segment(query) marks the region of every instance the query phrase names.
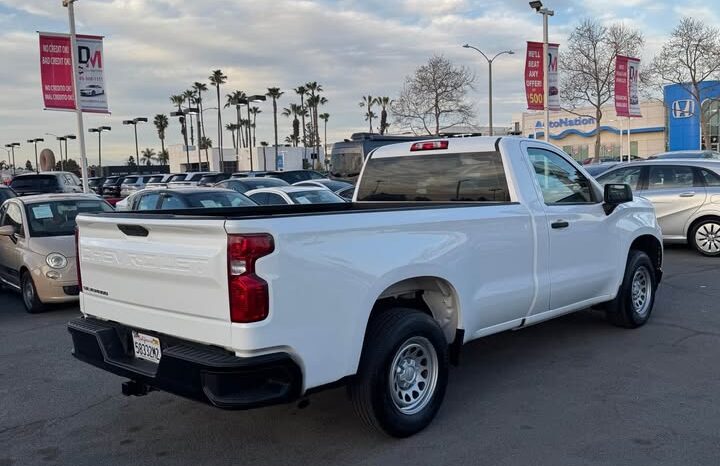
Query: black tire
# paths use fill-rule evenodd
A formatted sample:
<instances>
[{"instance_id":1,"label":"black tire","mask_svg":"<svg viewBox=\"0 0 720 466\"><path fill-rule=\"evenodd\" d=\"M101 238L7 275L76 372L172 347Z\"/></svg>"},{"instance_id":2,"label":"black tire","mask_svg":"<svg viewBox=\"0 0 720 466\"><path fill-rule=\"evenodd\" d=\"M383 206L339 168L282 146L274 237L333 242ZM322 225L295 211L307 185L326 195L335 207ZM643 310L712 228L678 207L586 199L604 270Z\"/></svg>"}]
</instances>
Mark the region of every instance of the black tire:
<instances>
[{"instance_id":1,"label":"black tire","mask_svg":"<svg viewBox=\"0 0 720 466\"><path fill-rule=\"evenodd\" d=\"M21 277L21 290L22 300L25 306L27 312L32 314L44 311L46 307L40 300L38 296L37 291L31 276L26 270Z\"/></svg>"},{"instance_id":2,"label":"black tire","mask_svg":"<svg viewBox=\"0 0 720 466\"><path fill-rule=\"evenodd\" d=\"M616 298L606 304L606 313L608 321L617 326L627 328L636 328L645 324L649 319L653 309L657 285L656 268L646 253L638 250L631 250L629 254L624 277ZM633 301L633 287L637 274L644 276L638 280L638 287L636 296L639 301ZM638 304L642 298L643 305ZM643 289L643 280L645 284Z\"/></svg>"},{"instance_id":3,"label":"black tire","mask_svg":"<svg viewBox=\"0 0 720 466\"><path fill-rule=\"evenodd\" d=\"M692 229L688 238L689 242L697 252L705 256L712 257L720 256L720 219L714 218L708 218L697 223Z\"/></svg>"},{"instance_id":4,"label":"black tire","mask_svg":"<svg viewBox=\"0 0 720 466\"><path fill-rule=\"evenodd\" d=\"M375 317L369 322L357 375L349 386L350 395L357 413L367 425L394 437L403 438L415 434L429 425L437 413L444 399L448 378L448 344L442 331L436 322L429 316L415 309L401 308L394 308L385 311ZM397 367L394 362L401 354L401 349L412 348L415 342L432 346L424 360L437 361L437 370L429 372L420 367L418 371L410 369L412 381L402 379L399 383L417 383L422 396L418 395L422 400L417 412L402 412L409 407L399 408L394 396L400 396L401 390L396 383L391 390L390 377L392 367ZM422 350L410 349L411 354L422 358L423 354ZM409 388L405 396L415 396L415 388ZM429 375L435 382L417 382L418 378L426 381ZM402 377L398 371L394 377ZM407 401L416 402L408 397Z\"/></svg>"}]
</instances>

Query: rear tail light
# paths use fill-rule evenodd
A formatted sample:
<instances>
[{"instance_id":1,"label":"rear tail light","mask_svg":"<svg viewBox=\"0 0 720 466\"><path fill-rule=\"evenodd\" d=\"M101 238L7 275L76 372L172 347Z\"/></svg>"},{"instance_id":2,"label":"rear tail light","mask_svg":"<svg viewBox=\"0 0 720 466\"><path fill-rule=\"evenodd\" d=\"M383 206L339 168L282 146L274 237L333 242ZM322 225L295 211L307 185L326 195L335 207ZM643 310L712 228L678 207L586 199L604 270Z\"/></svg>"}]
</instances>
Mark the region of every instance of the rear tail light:
<instances>
[{"instance_id":1,"label":"rear tail light","mask_svg":"<svg viewBox=\"0 0 720 466\"><path fill-rule=\"evenodd\" d=\"M412 152L432 150L447 149L449 145L449 141L445 140L440 140L436 141L420 142L412 144L410 151Z\"/></svg>"},{"instance_id":2,"label":"rear tail light","mask_svg":"<svg viewBox=\"0 0 720 466\"><path fill-rule=\"evenodd\" d=\"M252 234L250 235L228 235L227 253L228 257L228 280L230 311L231 321L237 323L250 323L264 320L269 315L269 294L267 282L255 274L255 264L258 259L268 255L274 251L274 245L273 236L266 234Z\"/></svg>"},{"instance_id":3,"label":"rear tail light","mask_svg":"<svg viewBox=\"0 0 720 466\"><path fill-rule=\"evenodd\" d=\"M75 244L76 264L76 268L78 284L78 288L81 293L82 291L82 281L80 265L80 260L79 237L79 230L76 226L75 233Z\"/></svg>"}]
</instances>

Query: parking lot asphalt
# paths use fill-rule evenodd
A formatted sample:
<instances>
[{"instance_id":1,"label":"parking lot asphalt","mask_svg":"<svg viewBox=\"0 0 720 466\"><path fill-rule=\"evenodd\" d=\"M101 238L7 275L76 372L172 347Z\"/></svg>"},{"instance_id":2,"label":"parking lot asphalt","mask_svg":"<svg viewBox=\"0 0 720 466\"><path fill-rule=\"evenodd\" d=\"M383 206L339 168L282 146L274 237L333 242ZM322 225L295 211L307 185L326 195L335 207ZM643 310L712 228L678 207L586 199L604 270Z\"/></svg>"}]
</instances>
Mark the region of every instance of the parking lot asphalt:
<instances>
[{"instance_id":1,"label":"parking lot asphalt","mask_svg":"<svg viewBox=\"0 0 720 466\"><path fill-rule=\"evenodd\" d=\"M301 409L295 404L243 412L222 411L156 391L138 399L120 395L121 379L72 359L66 322L80 313L76 307L54 309L39 315L26 315L18 296L0 291L0 466L61 464L78 465L152 464L319 465L613 465L718 465L720 456L720 259L704 258L685 248L671 248L666 253L665 274L650 323L639 330L612 328L598 311L581 312L517 332L506 332L466 345L460 367L453 368L444 405L432 426L410 439L396 440L365 430L354 414L342 387L311 396L309 407Z\"/></svg>"}]
</instances>

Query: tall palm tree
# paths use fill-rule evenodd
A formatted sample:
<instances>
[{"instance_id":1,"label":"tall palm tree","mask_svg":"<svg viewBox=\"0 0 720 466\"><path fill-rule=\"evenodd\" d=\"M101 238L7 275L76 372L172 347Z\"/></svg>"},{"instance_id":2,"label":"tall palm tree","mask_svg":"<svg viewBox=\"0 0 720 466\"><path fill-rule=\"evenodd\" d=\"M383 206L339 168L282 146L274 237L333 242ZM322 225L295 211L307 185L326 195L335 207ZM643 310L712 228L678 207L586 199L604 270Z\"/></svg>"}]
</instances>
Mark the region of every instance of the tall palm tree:
<instances>
[{"instance_id":1,"label":"tall palm tree","mask_svg":"<svg viewBox=\"0 0 720 466\"><path fill-rule=\"evenodd\" d=\"M387 109L393 102L390 97L384 96L376 98L376 103L381 106L380 125L379 129L381 136L385 134L390 125L388 122L388 114Z\"/></svg>"},{"instance_id":2,"label":"tall palm tree","mask_svg":"<svg viewBox=\"0 0 720 466\"><path fill-rule=\"evenodd\" d=\"M300 96L300 105L301 109L303 140L303 146L306 146L306 124L305 119L306 115L305 102L305 97L307 90L304 86L301 85L294 89L294 92Z\"/></svg>"},{"instance_id":3,"label":"tall palm tree","mask_svg":"<svg viewBox=\"0 0 720 466\"><path fill-rule=\"evenodd\" d=\"M210 84L216 87L217 102L218 134L217 146L219 149L220 166L224 169L223 147L222 130L223 126L222 125L221 100L221 85L227 83L227 76L219 69L213 71L209 78Z\"/></svg>"},{"instance_id":4,"label":"tall palm tree","mask_svg":"<svg viewBox=\"0 0 720 466\"><path fill-rule=\"evenodd\" d=\"M312 122L315 144L316 144L315 149L316 154L319 154L319 145L318 112L318 106L322 103L326 102L327 100L323 102L319 95L323 90L322 86L314 81L306 84L305 86L311 97L312 102L308 101L308 105L310 108L310 115Z\"/></svg>"},{"instance_id":5,"label":"tall palm tree","mask_svg":"<svg viewBox=\"0 0 720 466\"><path fill-rule=\"evenodd\" d=\"M243 133L239 131L242 126L241 123L241 114L240 101L246 98L246 93L240 90L236 90L231 93L226 95L226 104L223 106L226 108L231 107L235 107L236 113L236 124L238 131L235 136L236 140L236 144L234 146L236 149L236 155L239 155L239 149L241 146L241 137Z\"/></svg>"},{"instance_id":6,"label":"tall palm tree","mask_svg":"<svg viewBox=\"0 0 720 466\"><path fill-rule=\"evenodd\" d=\"M201 82L194 82L192 87L196 94L196 100L198 104L199 109L200 127L202 137L206 136L204 124L203 103L202 97L202 93L208 91L207 85ZM207 149L205 149L206 154L206 158L208 158Z\"/></svg>"},{"instance_id":7,"label":"tall palm tree","mask_svg":"<svg viewBox=\"0 0 720 466\"><path fill-rule=\"evenodd\" d=\"M183 111L182 106L184 104L185 98L180 94L170 96L170 99L173 104L177 106L178 113ZM181 127L181 133L183 137L183 141L185 146L187 147L188 143L186 126L185 121L186 121L184 116L180 117Z\"/></svg>"},{"instance_id":8,"label":"tall palm tree","mask_svg":"<svg viewBox=\"0 0 720 466\"><path fill-rule=\"evenodd\" d=\"M226 130L231 132L233 144L233 148L237 150L237 142L235 138L238 127L235 123L230 123L225 125Z\"/></svg>"},{"instance_id":9,"label":"tall palm tree","mask_svg":"<svg viewBox=\"0 0 720 466\"><path fill-rule=\"evenodd\" d=\"M284 116L293 118L292 125L292 140L294 144L294 147L297 147L297 143L295 141L299 142L300 126L300 122L298 117L301 112L300 106L291 103L289 107L283 109L282 114Z\"/></svg>"},{"instance_id":10,"label":"tall palm tree","mask_svg":"<svg viewBox=\"0 0 720 466\"><path fill-rule=\"evenodd\" d=\"M157 114L154 118L153 123L157 130L159 138L161 142L161 152L165 152L165 143L164 145L165 137L165 132L169 125L168 117L164 114Z\"/></svg>"},{"instance_id":11,"label":"tall palm tree","mask_svg":"<svg viewBox=\"0 0 720 466\"><path fill-rule=\"evenodd\" d=\"M275 151L275 170L279 169L278 168L277 164L278 148L277 106L277 101L284 93L280 89L276 87L269 88L266 96L272 98L273 108L274 131Z\"/></svg>"},{"instance_id":12,"label":"tall palm tree","mask_svg":"<svg viewBox=\"0 0 720 466\"><path fill-rule=\"evenodd\" d=\"M250 112L252 116L252 146L255 147L256 143L256 123L257 115L261 113L262 113L262 111L259 107L255 106L250 109Z\"/></svg>"},{"instance_id":13,"label":"tall palm tree","mask_svg":"<svg viewBox=\"0 0 720 466\"><path fill-rule=\"evenodd\" d=\"M141 156L143 163L147 166L151 166L156 154L154 150L155 149L147 148L141 152Z\"/></svg>"},{"instance_id":14,"label":"tall palm tree","mask_svg":"<svg viewBox=\"0 0 720 466\"><path fill-rule=\"evenodd\" d=\"M195 95L195 91L191 89L183 91L183 96L187 105L187 109L191 108L194 103ZM190 139L191 145L194 145L194 132L193 115L189 113L190 122L189 120L190 132ZM198 139L200 137L198 134Z\"/></svg>"},{"instance_id":15,"label":"tall palm tree","mask_svg":"<svg viewBox=\"0 0 720 466\"><path fill-rule=\"evenodd\" d=\"M265 141L261 141L260 144L260 145L263 149L263 170L266 171L267 171L267 161L265 155L266 148L269 146L269 143Z\"/></svg>"},{"instance_id":16,"label":"tall palm tree","mask_svg":"<svg viewBox=\"0 0 720 466\"><path fill-rule=\"evenodd\" d=\"M377 103L377 99L371 96L372 95L363 96L359 104L360 108L367 108L367 111L364 116L366 121L369 121L369 131L371 135L373 131L372 119L377 115L372 111L372 107Z\"/></svg>"}]
</instances>

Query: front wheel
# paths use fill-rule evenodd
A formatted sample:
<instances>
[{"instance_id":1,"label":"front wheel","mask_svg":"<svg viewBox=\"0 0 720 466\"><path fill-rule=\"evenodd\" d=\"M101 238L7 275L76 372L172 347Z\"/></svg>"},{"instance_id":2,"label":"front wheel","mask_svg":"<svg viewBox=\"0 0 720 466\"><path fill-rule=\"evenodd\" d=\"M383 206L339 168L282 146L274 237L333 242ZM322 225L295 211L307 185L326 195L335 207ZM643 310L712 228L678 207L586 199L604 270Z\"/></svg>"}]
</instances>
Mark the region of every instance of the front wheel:
<instances>
[{"instance_id":1,"label":"front wheel","mask_svg":"<svg viewBox=\"0 0 720 466\"><path fill-rule=\"evenodd\" d=\"M707 219L697 224L692 230L689 238L692 245L698 252L706 256L720 256L720 220L714 219Z\"/></svg>"},{"instance_id":2,"label":"front wheel","mask_svg":"<svg viewBox=\"0 0 720 466\"><path fill-rule=\"evenodd\" d=\"M627 328L636 328L645 324L649 319L653 308L657 286L657 278L654 265L646 253L638 250L631 250L628 259L624 277L616 298L607 304L606 312L608 320L615 325Z\"/></svg>"},{"instance_id":3,"label":"front wheel","mask_svg":"<svg viewBox=\"0 0 720 466\"><path fill-rule=\"evenodd\" d=\"M31 276L28 272L23 272L21 279L21 291L24 305L28 313L37 313L42 311L45 309L45 305L40 300L38 296L37 291Z\"/></svg>"},{"instance_id":4,"label":"front wheel","mask_svg":"<svg viewBox=\"0 0 720 466\"><path fill-rule=\"evenodd\" d=\"M440 327L430 316L414 309L396 308L384 312L370 321L357 376L349 388L353 403L360 417L370 426L395 437L408 437L427 427L434 418L443 401L448 378L448 344Z\"/></svg>"}]
</instances>

